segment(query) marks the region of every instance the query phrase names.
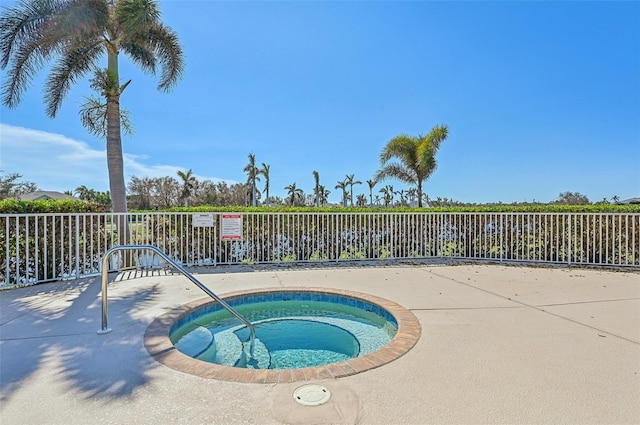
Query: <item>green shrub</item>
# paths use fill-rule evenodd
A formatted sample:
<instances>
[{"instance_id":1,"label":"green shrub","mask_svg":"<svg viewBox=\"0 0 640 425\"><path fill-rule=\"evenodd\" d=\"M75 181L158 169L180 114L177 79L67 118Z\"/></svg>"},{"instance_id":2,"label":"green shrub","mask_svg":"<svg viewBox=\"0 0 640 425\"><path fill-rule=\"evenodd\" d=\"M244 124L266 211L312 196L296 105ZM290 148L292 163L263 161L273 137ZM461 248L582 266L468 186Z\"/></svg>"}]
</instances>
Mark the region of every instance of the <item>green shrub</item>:
<instances>
[{"instance_id":1,"label":"green shrub","mask_svg":"<svg viewBox=\"0 0 640 425\"><path fill-rule=\"evenodd\" d=\"M0 214L32 214L55 213L77 213L100 212L105 212L107 208L103 205L77 200L42 200L30 201L11 199L0 200Z\"/></svg>"}]
</instances>

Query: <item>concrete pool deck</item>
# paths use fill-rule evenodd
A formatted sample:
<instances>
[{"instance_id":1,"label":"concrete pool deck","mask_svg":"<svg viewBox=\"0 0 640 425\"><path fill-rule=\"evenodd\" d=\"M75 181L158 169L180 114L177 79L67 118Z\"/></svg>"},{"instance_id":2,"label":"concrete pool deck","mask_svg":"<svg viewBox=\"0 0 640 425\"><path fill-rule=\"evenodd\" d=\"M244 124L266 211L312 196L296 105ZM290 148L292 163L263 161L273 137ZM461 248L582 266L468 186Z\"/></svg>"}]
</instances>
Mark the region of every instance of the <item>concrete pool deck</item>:
<instances>
[{"instance_id":1,"label":"concrete pool deck","mask_svg":"<svg viewBox=\"0 0 640 425\"><path fill-rule=\"evenodd\" d=\"M203 297L203 293L185 277L158 272L122 272L109 286L109 325L114 331L104 336L95 332L101 327L100 278L95 278L0 291L0 424L398 424L483 423L536 424L640 423L640 273L576 268L539 268L496 265L443 265L425 264L366 267L355 264L349 267L303 268L254 267L221 267L197 270L195 276L217 294L261 288L313 287L345 289L371 294L400 304L418 317L422 330L419 341L408 353L386 365L351 376L302 382L257 384L208 379L173 370L155 361L144 347L144 333L152 321L172 309ZM330 401L320 406L304 406L294 402L293 391L310 382L325 386L331 393Z\"/></svg>"}]
</instances>

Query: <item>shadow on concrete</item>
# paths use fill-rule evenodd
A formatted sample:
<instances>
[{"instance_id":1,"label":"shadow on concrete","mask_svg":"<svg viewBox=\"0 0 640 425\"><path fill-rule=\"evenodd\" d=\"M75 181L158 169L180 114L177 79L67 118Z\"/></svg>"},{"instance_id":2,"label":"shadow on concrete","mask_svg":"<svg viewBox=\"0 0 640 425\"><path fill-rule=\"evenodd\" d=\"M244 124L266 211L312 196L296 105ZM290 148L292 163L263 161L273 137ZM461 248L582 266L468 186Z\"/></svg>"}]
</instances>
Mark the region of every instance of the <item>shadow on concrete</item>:
<instances>
[{"instance_id":1,"label":"shadow on concrete","mask_svg":"<svg viewBox=\"0 0 640 425\"><path fill-rule=\"evenodd\" d=\"M121 298L109 295L109 321L119 323L119 329L106 335L98 335L97 331L101 326L101 285L99 276L78 281L58 282L17 289L0 291L0 401L4 401L20 391L22 383L35 379L44 379L62 383L70 392L88 397L118 398L130 395L135 389L147 383L149 370L158 366L144 349L143 336L149 321L134 317L135 313L143 311L157 299L158 285L130 290ZM55 376L41 376L44 364L54 364ZM112 287L115 275L110 277ZM120 286L127 282L118 282Z\"/></svg>"}]
</instances>

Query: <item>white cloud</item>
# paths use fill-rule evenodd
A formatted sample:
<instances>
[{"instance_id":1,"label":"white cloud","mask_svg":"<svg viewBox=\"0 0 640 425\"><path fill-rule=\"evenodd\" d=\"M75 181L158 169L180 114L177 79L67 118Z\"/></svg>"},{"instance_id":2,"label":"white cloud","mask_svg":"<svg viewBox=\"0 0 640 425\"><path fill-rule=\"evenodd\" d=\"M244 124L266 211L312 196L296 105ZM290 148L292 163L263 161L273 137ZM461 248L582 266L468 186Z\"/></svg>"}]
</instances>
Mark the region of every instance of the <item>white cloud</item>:
<instances>
[{"instance_id":1,"label":"white cloud","mask_svg":"<svg viewBox=\"0 0 640 425\"><path fill-rule=\"evenodd\" d=\"M21 173L24 180L35 182L41 189L59 191L72 190L81 185L100 191L108 190L108 178L106 160L106 150L94 149L85 142L69 138L63 135L0 123L0 168L6 173ZM176 177L177 170L186 170L186 168L175 165L149 165L141 161L149 158L124 153L125 173L126 182L132 176L162 177L167 176ZM224 179L196 175L199 180L209 179L216 182Z\"/></svg>"}]
</instances>

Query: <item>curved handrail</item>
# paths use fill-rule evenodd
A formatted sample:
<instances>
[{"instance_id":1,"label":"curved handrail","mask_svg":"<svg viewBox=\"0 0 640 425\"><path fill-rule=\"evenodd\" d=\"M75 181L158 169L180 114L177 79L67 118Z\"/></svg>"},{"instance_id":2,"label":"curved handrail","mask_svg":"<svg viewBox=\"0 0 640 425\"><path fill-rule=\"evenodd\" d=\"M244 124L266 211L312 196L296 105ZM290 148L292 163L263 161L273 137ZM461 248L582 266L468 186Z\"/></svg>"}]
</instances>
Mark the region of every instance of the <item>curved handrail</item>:
<instances>
[{"instance_id":1,"label":"curved handrail","mask_svg":"<svg viewBox=\"0 0 640 425\"><path fill-rule=\"evenodd\" d=\"M102 328L96 333L103 334L111 332L112 328L108 328L107 307L108 260L114 252L124 250L140 249L151 250L155 252L177 270L185 276L208 295L220 304L249 328L250 334L249 340L250 342L250 349L249 351L251 358L253 355L255 332L254 326L243 316L232 307L225 301L210 290L191 274L164 252L157 247L152 245L122 245L115 246L106 251L102 261Z\"/></svg>"}]
</instances>

